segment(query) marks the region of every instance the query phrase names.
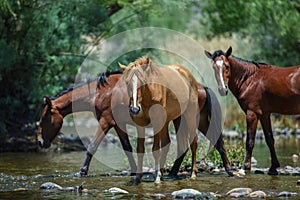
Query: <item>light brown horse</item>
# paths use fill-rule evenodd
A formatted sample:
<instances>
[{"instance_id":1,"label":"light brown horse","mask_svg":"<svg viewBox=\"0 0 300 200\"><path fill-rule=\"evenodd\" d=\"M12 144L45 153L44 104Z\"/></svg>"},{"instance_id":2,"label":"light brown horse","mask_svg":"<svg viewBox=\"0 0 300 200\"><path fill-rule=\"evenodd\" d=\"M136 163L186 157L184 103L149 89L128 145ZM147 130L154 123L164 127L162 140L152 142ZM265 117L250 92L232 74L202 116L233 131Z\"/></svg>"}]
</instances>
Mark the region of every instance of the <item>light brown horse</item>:
<instances>
[{"instance_id":1,"label":"light brown horse","mask_svg":"<svg viewBox=\"0 0 300 200\"><path fill-rule=\"evenodd\" d=\"M176 119L181 116L186 123L181 123L186 125L184 133L180 130L177 134L177 143L179 151L183 154L188 148L188 144L191 143L192 157L192 173L191 177L195 179L197 170L196 163L197 137L196 131L197 127L198 100L197 83L190 71L184 67L179 65L170 65L159 67L152 61L148 58L143 57L131 63L127 66L120 64L120 66L123 70L123 78L127 86L130 99L130 104L129 109L132 119L140 126L147 126L151 124L154 130L154 141L152 151L155 161L156 183L160 183L161 174L160 169L164 166L166 155L169 149L170 138L169 140L168 126L169 122ZM144 135L138 135L138 154L137 175L135 181L139 182L142 176L143 156L145 151L144 146Z\"/></svg>"},{"instance_id":2,"label":"light brown horse","mask_svg":"<svg viewBox=\"0 0 300 200\"><path fill-rule=\"evenodd\" d=\"M125 132L126 128L126 124L133 124L132 120L129 115L128 106L129 101L126 87L121 88L116 86L120 83L122 75L111 73L101 73L95 80L69 88L60 92L52 98L44 97L44 104L42 113L40 119L38 130L38 140L42 148L48 148L53 140L57 135L63 123L63 118L69 114L82 111L87 111L94 112L96 117L99 122L99 126L95 136L88 147L84 163L80 170L76 175L81 176L87 175L91 160L99 145L107 132L113 127L119 136L124 151L129 160L132 176L136 171L136 165L132 155L132 148ZM214 117L214 113L218 113L219 103L214 93L210 89L198 84L198 104L201 115L198 128L204 135L211 135L218 131L219 135L218 140L215 146L220 153L222 158L224 167L229 175L232 175L230 166L224 145L220 127L221 121L221 116L217 117L212 121ZM118 98L122 98L123 103L117 108L111 108L112 94L112 90L120 92ZM176 176L178 172L186 151L180 157L176 160L170 172L171 177ZM180 127L180 117L173 122L177 131ZM71 106L76 104L81 106Z\"/></svg>"},{"instance_id":3,"label":"light brown horse","mask_svg":"<svg viewBox=\"0 0 300 200\"><path fill-rule=\"evenodd\" d=\"M284 68L252 61L248 61L231 55L232 51L231 46L225 53L220 50L214 52L213 54L205 51L206 56L213 60L213 67L218 85L220 94L224 96L227 94L227 86L237 99L240 106L246 115L247 127L246 150L246 154L244 166L245 170L251 170L251 163L252 151L254 147L258 120L261 123L265 137L265 139L270 151L272 164L269 170L268 174L273 175L278 175L277 169L280 165L276 155L270 117L270 113L286 114L291 115L300 114L300 65L291 67Z\"/></svg>"}]
</instances>

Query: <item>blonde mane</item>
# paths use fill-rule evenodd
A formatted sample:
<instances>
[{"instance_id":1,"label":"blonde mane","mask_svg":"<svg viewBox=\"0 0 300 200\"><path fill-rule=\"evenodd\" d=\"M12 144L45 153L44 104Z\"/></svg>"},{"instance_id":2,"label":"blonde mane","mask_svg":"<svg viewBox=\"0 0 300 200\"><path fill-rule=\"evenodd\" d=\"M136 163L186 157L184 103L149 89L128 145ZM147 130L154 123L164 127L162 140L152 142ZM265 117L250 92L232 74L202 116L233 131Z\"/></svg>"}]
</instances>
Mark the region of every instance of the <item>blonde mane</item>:
<instances>
[{"instance_id":1,"label":"blonde mane","mask_svg":"<svg viewBox=\"0 0 300 200\"><path fill-rule=\"evenodd\" d=\"M133 79L132 78L135 73L142 85L147 84L149 89L151 93L152 99L153 101L162 102L163 106L167 105L166 104L166 88L159 84L156 84L160 81L158 80L160 76L159 68L150 58L146 57L142 57L131 63L130 62L123 74L126 78L125 79L126 83Z\"/></svg>"}]
</instances>

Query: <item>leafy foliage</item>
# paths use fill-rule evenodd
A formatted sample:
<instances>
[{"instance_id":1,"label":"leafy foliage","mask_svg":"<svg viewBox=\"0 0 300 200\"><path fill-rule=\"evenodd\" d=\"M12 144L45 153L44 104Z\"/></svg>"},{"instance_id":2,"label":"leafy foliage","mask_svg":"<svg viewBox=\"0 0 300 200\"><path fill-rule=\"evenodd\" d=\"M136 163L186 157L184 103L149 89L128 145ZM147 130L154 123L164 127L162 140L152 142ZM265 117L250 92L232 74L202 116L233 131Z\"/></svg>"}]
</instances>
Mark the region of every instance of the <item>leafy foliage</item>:
<instances>
[{"instance_id":1,"label":"leafy foliage","mask_svg":"<svg viewBox=\"0 0 300 200\"><path fill-rule=\"evenodd\" d=\"M202 8L204 15L201 21L209 30L205 35L209 38L220 36L229 36L233 34L237 34L245 38L249 39L252 49L251 56L256 60L264 60L270 63L283 66L288 66L295 65L300 63L300 34L299 29L300 23L299 19L300 9L299 10L300 5L299 1L287 0L280 0L276 1L270 0L263 1L257 0L246 1L242 0L233 1L213 0L209 0Z\"/></svg>"}]
</instances>

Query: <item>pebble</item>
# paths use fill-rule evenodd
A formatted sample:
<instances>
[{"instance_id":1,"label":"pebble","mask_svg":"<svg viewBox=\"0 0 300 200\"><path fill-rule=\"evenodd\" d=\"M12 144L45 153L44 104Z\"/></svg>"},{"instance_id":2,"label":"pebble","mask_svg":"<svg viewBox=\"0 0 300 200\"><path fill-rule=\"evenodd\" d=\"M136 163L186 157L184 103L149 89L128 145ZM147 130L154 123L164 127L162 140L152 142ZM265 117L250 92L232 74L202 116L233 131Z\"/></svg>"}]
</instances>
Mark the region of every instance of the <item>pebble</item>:
<instances>
[{"instance_id":1,"label":"pebble","mask_svg":"<svg viewBox=\"0 0 300 200\"><path fill-rule=\"evenodd\" d=\"M292 157L292 159L294 163L298 162L299 156L297 154L293 154Z\"/></svg>"},{"instance_id":2,"label":"pebble","mask_svg":"<svg viewBox=\"0 0 300 200\"><path fill-rule=\"evenodd\" d=\"M226 193L227 196L236 198L245 197L249 195L252 191L252 189L250 188L235 188Z\"/></svg>"},{"instance_id":3,"label":"pebble","mask_svg":"<svg viewBox=\"0 0 300 200\"><path fill-rule=\"evenodd\" d=\"M265 192L261 191L253 191L255 192L251 192L249 195L249 197L254 198L266 198L267 196Z\"/></svg>"}]
</instances>

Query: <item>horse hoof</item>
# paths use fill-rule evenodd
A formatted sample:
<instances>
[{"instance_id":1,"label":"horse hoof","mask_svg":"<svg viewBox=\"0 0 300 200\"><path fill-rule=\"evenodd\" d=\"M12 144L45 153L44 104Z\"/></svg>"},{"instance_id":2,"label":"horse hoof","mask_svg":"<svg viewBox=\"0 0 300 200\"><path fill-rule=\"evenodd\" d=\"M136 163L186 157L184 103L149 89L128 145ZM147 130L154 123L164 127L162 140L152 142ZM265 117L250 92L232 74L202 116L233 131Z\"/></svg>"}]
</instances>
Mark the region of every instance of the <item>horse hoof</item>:
<instances>
[{"instance_id":1,"label":"horse hoof","mask_svg":"<svg viewBox=\"0 0 300 200\"><path fill-rule=\"evenodd\" d=\"M77 177L82 177L83 176L82 172L77 172L72 176Z\"/></svg>"},{"instance_id":2,"label":"horse hoof","mask_svg":"<svg viewBox=\"0 0 300 200\"><path fill-rule=\"evenodd\" d=\"M278 171L276 170L269 170L268 173L268 175L274 176L278 175Z\"/></svg>"},{"instance_id":3,"label":"horse hoof","mask_svg":"<svg viewBox=\"0 0 300 200\"><path fill-rule=\"evenodd\" d=\"M226 170L226 172L230 177L234 176L233 170Z\"/></svg>"}]
</instances>

